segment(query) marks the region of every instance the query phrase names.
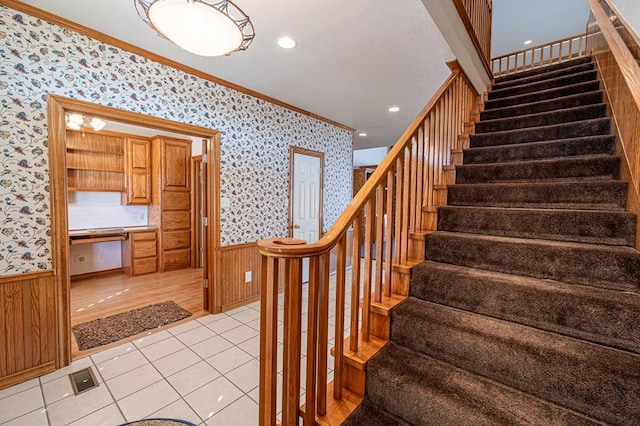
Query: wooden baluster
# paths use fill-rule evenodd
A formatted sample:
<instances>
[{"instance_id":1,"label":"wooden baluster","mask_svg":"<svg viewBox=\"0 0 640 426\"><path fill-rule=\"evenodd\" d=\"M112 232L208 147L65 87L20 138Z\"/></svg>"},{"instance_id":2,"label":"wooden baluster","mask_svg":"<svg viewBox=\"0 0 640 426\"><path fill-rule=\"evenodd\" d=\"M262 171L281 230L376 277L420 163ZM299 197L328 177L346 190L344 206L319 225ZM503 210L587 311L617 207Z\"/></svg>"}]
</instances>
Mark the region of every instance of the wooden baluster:
<instances>
[{"instance_id":1,"label":"wooden baluster","mask_svg":"<svg viewBox=\"0 0 640 426\"><path fill-rule=\"evenodd\" d=\"M401 155L396 162L396 177L395 181L396 195L394 210L395 210L395 252L394 261L397 263L401 263L402 259L402 249L403 249L401 240L402 236L402 225L401 221L402 213L402 187L404 168L404 157Z\"/></svg>"},{"instance_id":2,"label":"wooden baluster","mask_svg":"<svg viewBox=\"0 0 640 426\"><path fill-rule=\"evenodd\" d=\"M382 302L382 285L383 255L382 257L384 242L384 203L385 199L384 194L385 191L384 184L380 184L377 188L376 195L376 234L375 267L375 302Z\"/></svg>"},{"instance_id":3,"label":"wooden baluster","mask_svg":"<svg viewBox=\"0 0 640 426\"><path fill-rule=\"evenodd\" d=\"M302 274L301 259L297 258L285 258L284 323L283 372L283 388L282 421L284 425L299 425L300 389L301 330Z\"/></svg>"},{"instance_id":4,"label":"wooden baluster","mask_svg":"<svg viewBox=\"0 0 640 426\"><path fill-rule=\"evenodd\" d=\"M318 284L318 317L325 320L319 321L318 334L318 359L317 363L318 367L317 390L317 412L320 417L326 414L328 358L328 329L329 325L328 321L329 291L329 269L330 263L329 258L330 254L319 255L318 260L319 279Z\"/></svg>"},{"instance_id":5,"label":"wooden baluster","mask_svg":"<svg viewBox=\"0 0 640 426\"><path fill-rule=\"evenodd\" d=\"M411 153L409 148L404 149L404 164L402 198L402 230L401 234L402 236L401 240L402 252L402 263L406 263L408 258L408 249L409 217L409 209L410 195L409 191L410 177L410 167L411 163L410 158Z\"/></svg>"},{"instance_id":6,"label":"wooden baluster","mask_svg":"<svg viewBox=\"0 0 640 426\"><path fill-rule=\"evenodd\" d=\"M275 426L276 420L277 392L276 394L278 370L277 357L278 293L278 260L272 257L262 256L261 292L260 341L260 383L259 402L260 406L259 421L259 426Z\"/></svg>"},{"instance_id":7,"label":"wooden baluster","mask_svg":"<svg viewBox=\"0 0 640 426\"><path fill-rule=\"evenodd\" d=\"M561 42L559 44L559 48L558 63L562 62L562 60L563 44L565 43Z\"/></svg>"},{"instance_id":8,"label":"wooden baluster","mask_svg":"<svg viewBox=\"0 0 640 426\"><path fill-rule=\"evenodd\" d=\"M419 127L417 138L417 155L416 174L416 193L414 206L415 216L415 231L422 231L423 227L423 213L422 209L423 199L423 185L424 163L424 124Z\"/></svg>"},{"instance_id":9,"label":"wooden baluster","mask_svg":"<svg viewBox=\"0 0 640 426\"><path fill-rule=\"evenodd\" d=\"M370 339L370 319L371 297L372 260L372 237L375 211L373 198L369 198L366 203L365 218L365 238L364 273L363 303L362 308L362 337L363 341L368 342Z\"/></svg>"},{"instance_id":10,"label":"wooden baluster","mask_svg":"<svg viewBox=\"0 0 640 426\"><path fill-rule=\"evenodd\" d=\"M350 350L354 352L358 351L359 322L360 290L360 259L361 231L360 224L362 220L362 214L359 214L354 221L352 226L353 230L352 257L352 266L351 275L352 279L351 302L350 346Z\"/></svg>"},{"instance_id":11,"label":"wooden baluster","mask_svg":"<svg viewBox=\"0 0 640 426\"><path fill-rule=\"evenodd\" d=\"M342 236L338 243L337 261L336 292L335 342L334 351L335 355L334 370L334 398L338 399L342 399L343 377L343 372L344 332L345 286L346 258L346 237Z\"/></svg>"},{"instance_id":12,"label":"wooden baluster","mask_svg":"<svg viewBox=\"0 0 640 426\"><path fill-rule=\"evenodd\" d=\"M410 174L410 180L409 184L410 190L409 219L409 224L408 233L414 232L417 228L415 210L415 202L417 194L417 187L416 183L417 179L417 135L413 135L411 139Z\"/></svg>"},{"instance_id":13,"label":"wooden baluster","mask_svg":"<svg viewBox=\"0 0 640 426\"><path fill-rule=\"evenodd\" d=\"M571 58L573 54L573 39L570 39L569 41L569 45L568 49L569 51L568 55L568 59L572 59Z\"/></svg>"},{"instance_id":14,"label":"wooden baluster","mask_svg":"<svg viewBox=\"0 0 640 426\"><path fill-rule=\"evenodd\" d=\"M390 298L391 294L392 258L392 248L394 244L393 238L394 222L394 211L393 207L394 193L394 180L395 174L392 168L387 174L386 212L387 220L385 231L385 240L386 240L384 265L385 271L385 277L384 281L385 285L385 295ZM352 307L352 313L353 311L353 305ZM352 325L353 323L353 317L352 319Z\"/></svg>"},{"instance_id":15,"label":"wooden baluster","mask_svg":"<svg viewBox=\"0 0 640 426\"><path fill-rule=\"evenodd\" d=\"M317 378L317 369L318 349L317 345L318 337L318 326L319 322L328 322L328 318L318 317L319 279L319 259L316 255L309 259L308 305L307 317L307 352L305 393L305 410L303 420L303 425L315 425L316 408Z\"/></svg>"}]
</instances>

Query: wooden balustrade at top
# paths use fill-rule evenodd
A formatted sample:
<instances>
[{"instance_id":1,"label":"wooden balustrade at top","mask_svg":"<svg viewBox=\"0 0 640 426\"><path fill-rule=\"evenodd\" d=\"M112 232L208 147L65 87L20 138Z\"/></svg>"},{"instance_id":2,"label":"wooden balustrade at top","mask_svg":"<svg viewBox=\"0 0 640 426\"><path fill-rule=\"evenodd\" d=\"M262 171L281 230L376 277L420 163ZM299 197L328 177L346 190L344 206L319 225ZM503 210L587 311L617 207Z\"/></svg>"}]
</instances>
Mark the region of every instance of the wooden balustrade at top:
<instances>
[{"instance_id":1,"label":"wooden balustrade at top","mask_svg":"<svg viewBox=\"0 0 640 426\"><path fill-rule=\"evenodd\" d=\"M407 277L399 272L424 259L424 236L435 229L435 214L437 206L446 204L446 185L452 183L450 166L452 158L457 161L461 160L462 149L468 146L468 138L461 136L470 131L469 120L471 113L479 108L480 97L454 60L448 64L453 72L400 138L328 232L317 242L309 244L290 238L278 238L261 241L258 246L262 256L260 366L260 426L275 425L277 416L278 326L279 278L284 275L283 362L282 410L281 421L283 425L298 425L302 416L303 425L311 425L327 412L327 394L338 400L342 398L345 363L342 354L348 351L358 352L376 331L372 324L372 306L396 294L407 295L408 285L399 283ZM306 304L306 363L301 366L302 349L304 285L301 271L303 259L309 259L309 275ZM336 313L333 321L334 350L333 387L328 390L328 348L331 311ZM330 283L329 264L332 253L338 257L334 288ZM347 258L352 255L351 283L347 282ZM301 377L306 377L304 384L304 408L301 409ZM348 253L348 237L353 248ZM345 341L345 327L350 337ZM364 230L359 226L364 218Z\"/></svg>"},{"instance_id":2,"label":"wooden balustrade at top","mask_svg":"<svg viewBox=\"0 0 640 426\"><path fill-rule=\"evenodd\" d=\"M468 33L475 48L479 55L488 74L491 75L491 70L489 64L491 52L492 17L493 7L492 0L453 0L453 3Z\"/></svg>"},{"instance_id":3,"label":"wooden balustrade at top","mask_svg":"<svg viewBox=\"0 0 640 426\"><path fill-rule=\"evenodd\" d=\"M573 36L534 46L491 59L491 67L494 77L498 77L519 72L542 67L556 63L560 63L569 60L584 56L586 51L586 34L578 34Z\"/></svg>"}]
</instances>

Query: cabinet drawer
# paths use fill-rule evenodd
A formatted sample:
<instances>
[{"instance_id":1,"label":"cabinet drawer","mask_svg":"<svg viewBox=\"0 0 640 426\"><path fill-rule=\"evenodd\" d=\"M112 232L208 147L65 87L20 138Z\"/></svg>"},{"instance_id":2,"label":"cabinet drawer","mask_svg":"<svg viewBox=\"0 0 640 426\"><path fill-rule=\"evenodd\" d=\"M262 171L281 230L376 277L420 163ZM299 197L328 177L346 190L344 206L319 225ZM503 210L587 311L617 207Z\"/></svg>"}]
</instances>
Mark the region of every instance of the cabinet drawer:
<instances>
[{"instance_id":1,"label":"cabinet drawer","mask_svg":"<svg viewBox=\"0 0 640 426\"><path fill-rule=\"evenodd\" d=\"M162 243L162 250L170 250L186 248L190 248L191 244L191 240L190 239L191 235L191 231L169 231L167 232L163 232Z\"/></svg>"},{"instance_id":2,"label":"cabinet drawer","mask_svg":"<svg viewBox=\"0 0 640 426\"><path fill-rule=\"evenodd\" d=\"M163 252L164 266L163 270L165 271L186 268L191 266L191 249L182 249L178 250L167 251Z\"/></svg>"},{"instance_id":3,"label":"cabinet drawer","mask_svg":"<svg viewBox=\"0 0 640 426\"><path fill-rule=\"evenodd\" d=\"M174 210L190 210L190 192L176 192L164 191L162 194L162 207L163 211Z\"/></svg>"},{"instance_id":4,"label":"cabinet drawer","mask_svg":"<svg viewBox=\"0 0 640 426\"><path fill-rule=\"evenodd\" d=\"M148 257L156 257L156 241L139 241L134 244L134 258L137 259Z\"/></svg>"},{"instance_id":5,"label":"cabinet drawer","mask_svg":"<svg viewBox=\"0 0 640 426\"><path fill-rule=\"evenodd\" d=\"M190 229L190 211L169 211L162 213L162 231L181 230Z\"/></svg>"},{"instance_id":6,"label":"cabinet drawer","mask_svg":"<svg viewBox=\"0 0 640 426\"><path fill-rule=\"evenodd\" d=\"M132 238L134 242L141 241L151 240L155 241L156 239L156 231L141 231L139 232L132 232Z\"/></svg>"},{"instance_id":7,"label":"cabinet drawer","mask_svg":"<svg viewBox=\"0 0 640 426\"><path fill-rule=\"evenodd\" d=\"M133 260L133 275L137 275L155 272L157 271L157 257L150 257L152 258L138 259Z\"/></svg>"}]
</instances>

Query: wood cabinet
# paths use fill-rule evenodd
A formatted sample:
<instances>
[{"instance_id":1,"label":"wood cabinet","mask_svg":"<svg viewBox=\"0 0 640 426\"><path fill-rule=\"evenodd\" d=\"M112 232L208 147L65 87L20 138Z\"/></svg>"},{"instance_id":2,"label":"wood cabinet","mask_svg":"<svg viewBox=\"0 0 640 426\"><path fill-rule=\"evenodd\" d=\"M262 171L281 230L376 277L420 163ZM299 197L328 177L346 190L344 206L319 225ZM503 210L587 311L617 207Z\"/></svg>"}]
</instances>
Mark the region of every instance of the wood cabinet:
<instances>
[{"instance_id":1,"label":"wood cabinet","mask_svg":"<svg viewBox=\"0 0 640 426\"><path fill-rule=\"evenodd\" d=\"M163 137L156 137L151 140L152 160L152 180L151 203L149 210L149 224L157 226L160 230L158 238L158 268L159 272L184 268L191 266L191 203L190 198L191 184L190 179L191 149L192 141Z\"/></svg>"},{"instance_id":2,"label":"wood cabinet","mask_svg":"<svg viewBox=\"0 0 640 426\"><path fill-rule=\"evenodd\" d=\"M151 140L142 138L127 137L125 140L124 161L125 181L125 190L122 195L122 204L129 205L146 205L151 204Z\"/></svg>"},{"instance_id":3,"label":"wood cabinet","mask_svg":"<svg viewBox=\"0 0 640 426\"><path fill-rule=\"evenodd\" d=\"M157 240L158 231L152 230L145 230L143 231L130 231L127 239L122 242L122 263L125 274L130 275L139 275L158 271Z\"/></svg>"},{"instance_id":4,"label":"wood cabinet","mask_svg":"<svg viewBox=\"0 0 640 426\"><path fill-rule=\"evenodd\" d=\"M88 130L83 132L66 130L66 162L68 191L107 191L120 192L124 190L124 137L105 133L94 133Z\"/></svg>"}]
</instances>

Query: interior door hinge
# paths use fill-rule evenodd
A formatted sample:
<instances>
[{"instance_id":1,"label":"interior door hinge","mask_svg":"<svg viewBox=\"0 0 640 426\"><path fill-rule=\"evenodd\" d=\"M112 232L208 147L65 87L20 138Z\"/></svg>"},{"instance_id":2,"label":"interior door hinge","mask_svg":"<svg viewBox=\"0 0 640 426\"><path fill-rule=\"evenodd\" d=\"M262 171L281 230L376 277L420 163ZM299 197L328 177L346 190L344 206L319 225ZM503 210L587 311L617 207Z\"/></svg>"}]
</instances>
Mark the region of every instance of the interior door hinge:
<instances>
[{"instance_id":1,"label":"interior door hinge","mask_svg":"<svg viewBox=\"0 0 640 426\"><path fill-rule=\"evenodd\" d=\"M203 154L202 155L202 163L204 164L208 163L208 155L209 154L205 153Z\"/></svg>"},{"instance_id":2,"label":"interior door hinge","mask_svg":"<svg viewBox=\"0 0 640 426\"><path fill-rule=\"evenodd\" d=\"M203 279L203 288L208 288L209 286L209 280L207 279Z\"/></svg>"},{"instance_id":3,"label":"interior door hinge","mask_svg":"<svg viewBox=\"0 0 640 426\"><path fill-rule=\"evenodd\" d=\"M208 217L203 217L202 220L203 226L208 226Z\"/></svg>"}]
</instances>

